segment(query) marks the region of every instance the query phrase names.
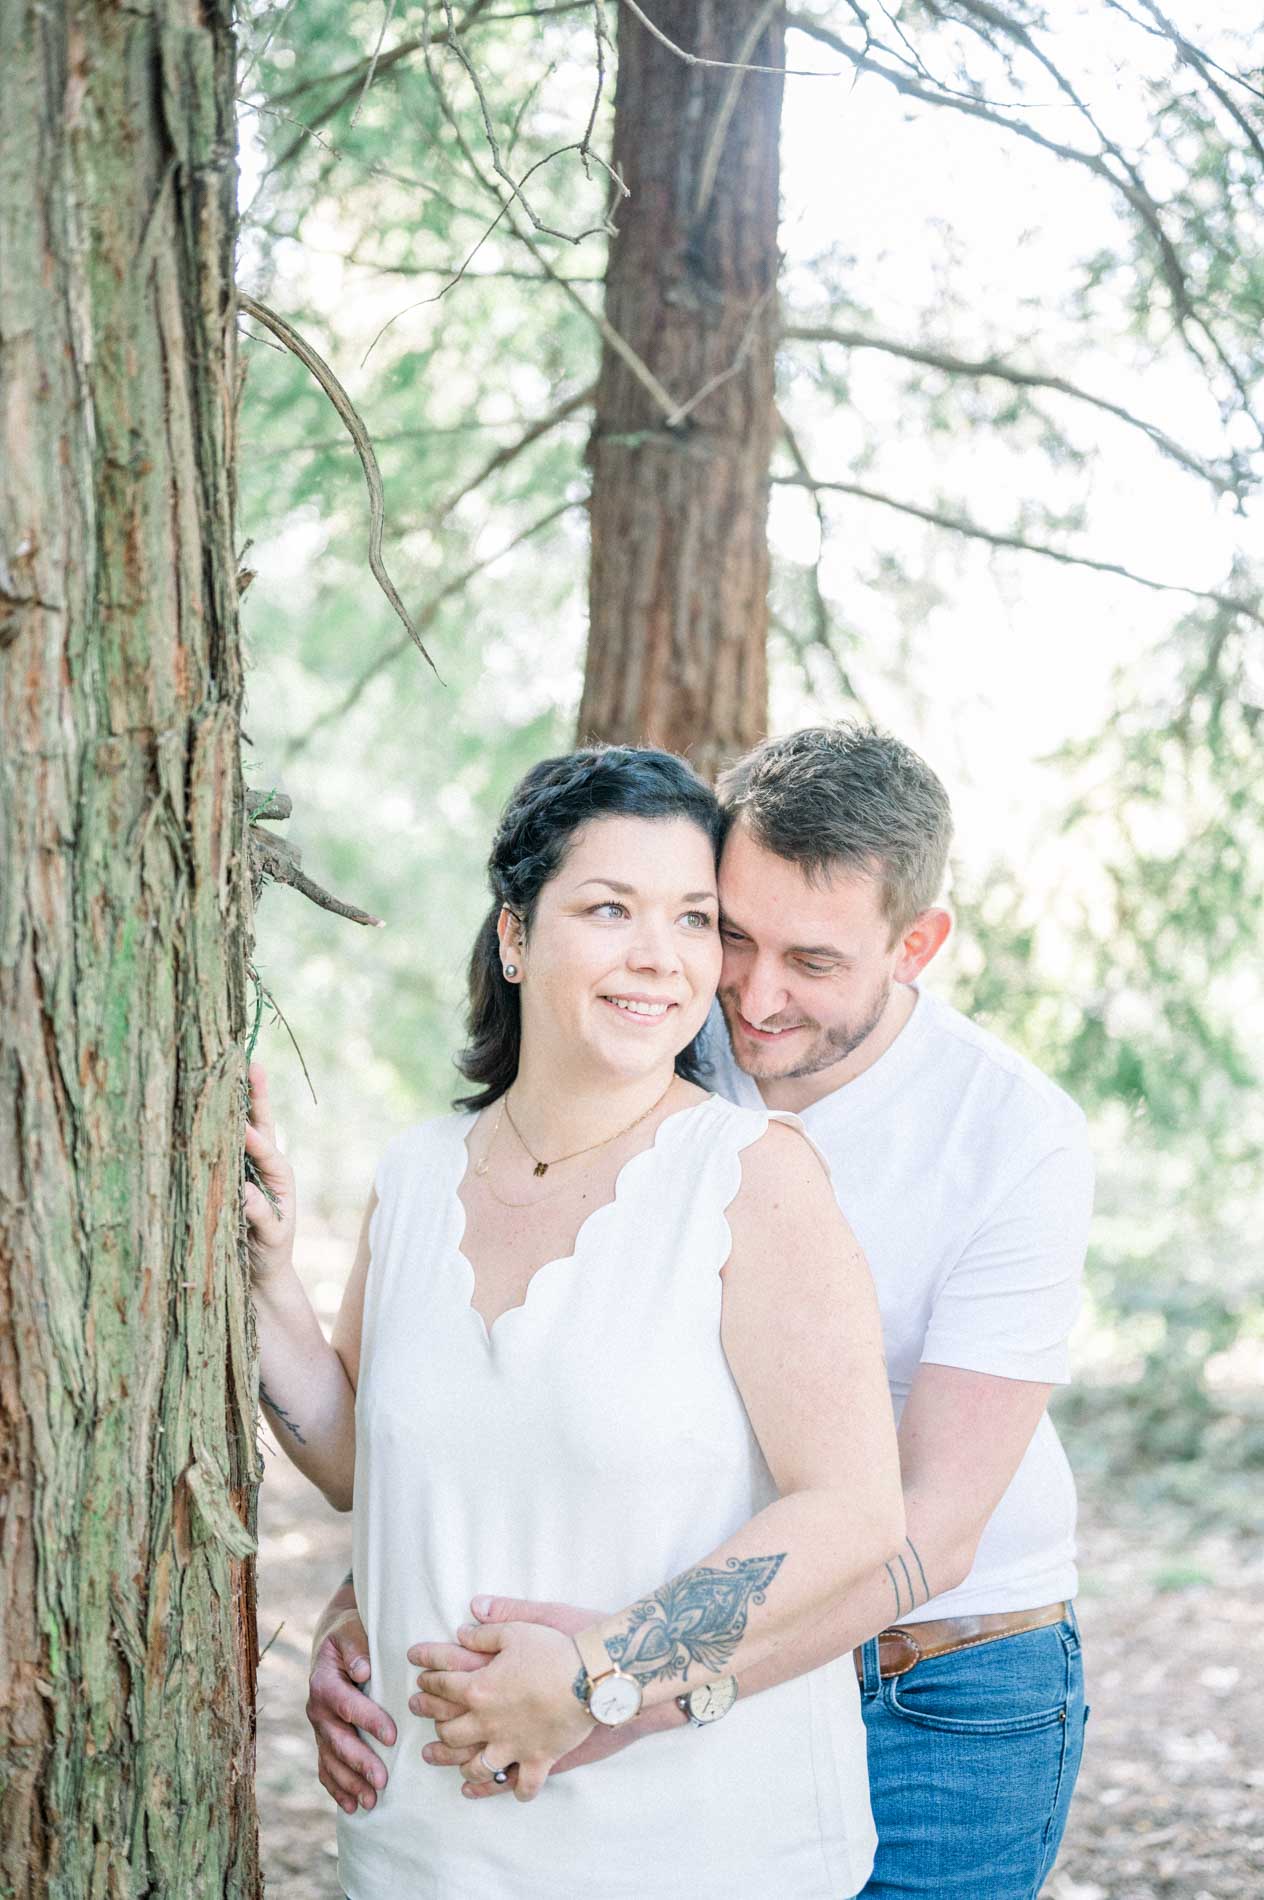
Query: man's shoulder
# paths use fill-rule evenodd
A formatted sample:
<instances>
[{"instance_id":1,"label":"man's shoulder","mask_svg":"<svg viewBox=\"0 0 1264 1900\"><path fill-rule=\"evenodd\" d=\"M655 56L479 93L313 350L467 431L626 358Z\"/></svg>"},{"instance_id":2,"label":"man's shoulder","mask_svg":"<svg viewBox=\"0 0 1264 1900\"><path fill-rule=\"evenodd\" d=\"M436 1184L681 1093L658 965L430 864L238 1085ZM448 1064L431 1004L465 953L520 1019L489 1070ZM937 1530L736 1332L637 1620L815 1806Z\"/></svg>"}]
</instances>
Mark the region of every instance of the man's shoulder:
<instances>
[{"instance_id":1,"label":"man's shoulder","mask_svg":"<svg viewBox=\"0 0 1264 1900\"><path fill-rule=\"evenodd\" d=\"M1073 1098L1035 1063L992 1031L938 996L923 991L919 1007L928 1010L921 1045L922 1059L944 1083L969 1090L969 1100L981 1116L1003 1115L1010 1132L1016 1136L1028 1129L1083 1131L1085 1115Z\"/></svg>"}]
</instances>

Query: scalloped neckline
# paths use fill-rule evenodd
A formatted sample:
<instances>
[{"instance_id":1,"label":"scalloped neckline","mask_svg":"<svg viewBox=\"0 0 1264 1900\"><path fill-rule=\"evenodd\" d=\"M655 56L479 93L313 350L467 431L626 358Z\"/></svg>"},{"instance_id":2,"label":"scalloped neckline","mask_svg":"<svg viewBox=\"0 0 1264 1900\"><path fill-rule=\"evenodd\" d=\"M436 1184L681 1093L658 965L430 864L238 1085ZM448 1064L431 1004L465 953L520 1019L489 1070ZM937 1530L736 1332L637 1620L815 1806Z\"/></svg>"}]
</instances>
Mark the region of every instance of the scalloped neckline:
<instances>
[{"instance_id":1,"label":"scalloped neckline","mask_svg":"<svg viewBox=\"0 0 1264 1900\"><path fill-rule=\"evenodd\" d=\"M639 1163L657 1155L664 1131L702 1110L712 1108L720 1098L715 1091L708 1091L704 1098L672 1112L659 1122L651 1142L631 1155L619 1166L610 1196L583 1216L568 1253L541 1262L530 1274L521 1300L503 1309L489 1324L474 1303L478 1288L477 1272L464 1247L468 1213L461 1193L473 1162L468 1147L468 1136L479 1115L476 1110L456 1125L456 1157L459 1167L452 1193L456 1211L450 1256L464 1271L468 1281L463 1306L478 1326L489 1350L504 1322L527 1311L540 1276L554 1278L580 1260L590 1228L598 1220L613 1213L621 1200L630 1171Z\"/></svg>"}]
</instances>

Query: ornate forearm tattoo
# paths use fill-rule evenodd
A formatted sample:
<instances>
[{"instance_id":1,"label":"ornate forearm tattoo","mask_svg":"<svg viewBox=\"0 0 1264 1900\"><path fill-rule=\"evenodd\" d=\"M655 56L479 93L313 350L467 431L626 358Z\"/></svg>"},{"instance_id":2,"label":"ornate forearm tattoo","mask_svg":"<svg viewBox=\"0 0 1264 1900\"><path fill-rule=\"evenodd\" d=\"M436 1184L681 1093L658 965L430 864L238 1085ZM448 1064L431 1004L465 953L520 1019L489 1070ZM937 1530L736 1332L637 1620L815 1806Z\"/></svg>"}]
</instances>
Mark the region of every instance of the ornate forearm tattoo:
<instances>
[{"instance_id":1,"label":"ornate forearm tattoo","mask_svg":"<svg viewBox=\"0 0 1264 1900\"><path fill-rule=\"evenodd\" d=\"M891 1562L884 1564L895 1598L895 1613L897 1618L930 1600L932 1595L920 1557L911 1539L906 1537L904 1550ZM912 1560L912 1568L907 1560L909 1555Z\"/></svg>"},{"instance_id":2,"label":"ornate forearm tattoo","mask_svg":"<svg viewBox=\"0 0 1264 1900\"><path fill-rule=\"evenodd\" d=\"M686 1680L694 1666L705 1677L721 1676L745 1632L750 1606L762 1603L784 1559L785 1553L744 1559L728 1559L725 1569L697 1567L687 1571L632 1607L625 1630L606 1638L606 1649L622 1670L645 1684L659 1679Z\"/></svg>"},{"instance_id":3,"label":"ornate forearm tattoo","mask_svg":"<svg viewBox=\"0 0 1264 1900\"><path fill-rule=\"evenodd\" d=\"M301 1431L285 1410L273 1399L261 1380L259 1390L260 1400L270 1411L290 1432L299 1444L305 1444L306 1440Z\"/></svg>"}]
</instances>

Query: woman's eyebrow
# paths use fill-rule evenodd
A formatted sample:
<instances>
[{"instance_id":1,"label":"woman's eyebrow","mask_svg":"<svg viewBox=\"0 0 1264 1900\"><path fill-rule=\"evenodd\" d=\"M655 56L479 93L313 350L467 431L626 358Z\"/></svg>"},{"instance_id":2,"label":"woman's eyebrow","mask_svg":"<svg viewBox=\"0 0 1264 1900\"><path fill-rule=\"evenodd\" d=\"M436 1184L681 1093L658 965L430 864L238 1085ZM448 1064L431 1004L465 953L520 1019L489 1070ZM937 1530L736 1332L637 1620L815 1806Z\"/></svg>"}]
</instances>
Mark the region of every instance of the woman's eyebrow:
<instances>
[{"instance_id":1,"label":"woman's eyebrow","mask_svg":"<svg viewBox=\"0 0 1264 1900\"><path fill-rule=\"evenodd\" d=\"M575 889L581 889L590 884L599 884L620 895L637 895L636 886L604 877L593 877L583 881ZM679 901L686 903L695 903L705 901L713 903L717 901L715 890L700 890L685 893Z\"/></svg>"}]
</instances>

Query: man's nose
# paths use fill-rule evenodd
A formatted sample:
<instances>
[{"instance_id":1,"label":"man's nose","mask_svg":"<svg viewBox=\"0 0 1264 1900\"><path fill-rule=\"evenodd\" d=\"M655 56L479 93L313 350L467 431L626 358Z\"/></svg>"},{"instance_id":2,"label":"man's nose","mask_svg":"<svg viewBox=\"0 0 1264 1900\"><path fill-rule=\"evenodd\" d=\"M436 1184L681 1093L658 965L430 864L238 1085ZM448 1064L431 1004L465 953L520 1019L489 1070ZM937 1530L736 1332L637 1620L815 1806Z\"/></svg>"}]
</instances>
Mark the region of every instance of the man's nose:
<instances>
[{"instance_id":1,"label":"man's nose","mask_svg":"<svg viewBox=\"0 0 1264 1900\"><path fill-rule=\"evenodd\" d=\"M790 1000L780 972L773 964L756 959L745 973L744 980L738 985L739 1007L746 1020L756 1027L785 1010Z\"/></svg>"}]
</instances>

